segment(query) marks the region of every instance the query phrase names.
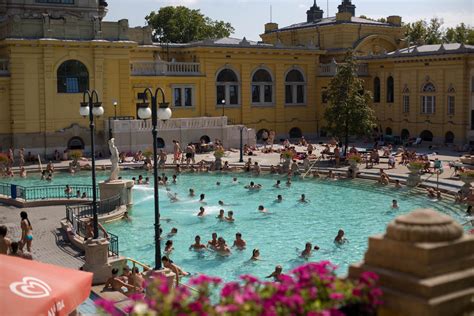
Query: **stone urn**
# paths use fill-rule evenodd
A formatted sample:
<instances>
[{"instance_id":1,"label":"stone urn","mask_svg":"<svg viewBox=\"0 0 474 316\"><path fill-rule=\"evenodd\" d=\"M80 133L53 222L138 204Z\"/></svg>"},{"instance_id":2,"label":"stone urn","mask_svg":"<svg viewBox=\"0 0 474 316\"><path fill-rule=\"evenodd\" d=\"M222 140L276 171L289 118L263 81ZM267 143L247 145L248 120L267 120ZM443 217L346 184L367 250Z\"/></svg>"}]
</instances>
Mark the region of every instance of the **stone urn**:
<instances>
[{"instance_id":1,"label":"stone urn","mask_svg":"<svg viewBox=\"0 0 474 316\"><path fill-rule=\"evenodd\" d=\"M350 177L353 179L355 179L356 178L359 171L359 163L357 160L353 159L349 159L348 161L350 166L349 168L348 177Z\"/></svg>"},{"instance_id":2,"label":"stone urn","mask_svg":"<svg viewBox=\"0 0 474 316\"><path fill-rule=\"evenodd\" d=\"M421 183L421 180L420 171L422 168L421 166L417 165L412 165L408 164L407 167L409 171L410 172L406 183L408 187L415 187Z\"/></svg>"},{"instance_id":3,"label":"stone urn","mask_svg":"<svg viewBox=\"0 0 474 316\"><path fill-rule=\"evenodd\" d=\"M283 163L282 168L283 172L285 173L289 172L292 159L291 157L285 157L285 159Z\"/></svg>"},{"instance_id":4,"label":"stone urn","mask_svg":"<svg viewBox=\"0 0 474 316\"><path fill-rule=\"evenodd\" d=\"M214 153L215 160L214 165L214 170L218 171L222 169L222 158L224 154L223 151L217 151L217 149Z\"/></svg>"}]
</instances>

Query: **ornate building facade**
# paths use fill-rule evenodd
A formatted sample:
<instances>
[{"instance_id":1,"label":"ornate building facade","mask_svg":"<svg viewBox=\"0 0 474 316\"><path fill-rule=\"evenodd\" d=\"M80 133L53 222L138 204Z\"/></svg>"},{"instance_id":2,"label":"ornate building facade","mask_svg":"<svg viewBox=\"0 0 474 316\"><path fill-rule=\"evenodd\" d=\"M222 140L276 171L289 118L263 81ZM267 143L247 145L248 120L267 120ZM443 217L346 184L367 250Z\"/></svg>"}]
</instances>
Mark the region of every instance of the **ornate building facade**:
<instances>
[{"instance_id":1,"label":"ornate building facade","mask_svg":"<svg viewBox=\"0 0 474 316\"><path fill-rule=\"evenodd\" d=\"M151 41L151 30L147 27L130 28L127 20L112 22L102 21L108 9L106 1L88 0L0 0L0 151L10 146L27 148L41 153L55 149L84 147L88 145L87 121L78 115L83 90L96 88L104 104L105 115L97 121L99 133L105 133L106 120L115 115L136 117L138 103L145 87L162 87L173 110L173 117L227 116L232 123L246 125L257 130L274 129L280 137L325 136L324 111L327 103L325 91L346 51L353 50L359 58L359 76L364 79L366 89L373 92L379 130L383 133L403 138L421 136L424 140L439 143L467 143L474 140L474 47L456 44L411 47L404 41L401 17L391 16L383 23L356 17L356 7L351 1L343 0L335 17L326 17L315 1L304 22L281 28L275 23L267 23L260 42L230 38L182 44L160 45Z\"/></svg>"}]
</instances>

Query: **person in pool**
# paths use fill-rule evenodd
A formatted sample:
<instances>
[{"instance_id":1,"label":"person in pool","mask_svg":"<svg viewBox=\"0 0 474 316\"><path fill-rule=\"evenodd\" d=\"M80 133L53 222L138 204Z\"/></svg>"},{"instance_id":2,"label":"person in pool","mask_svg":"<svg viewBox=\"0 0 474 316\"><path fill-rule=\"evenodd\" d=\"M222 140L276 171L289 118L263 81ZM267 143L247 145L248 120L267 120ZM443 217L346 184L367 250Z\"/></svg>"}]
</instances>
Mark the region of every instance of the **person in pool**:
<instances>
[{"instance_id":1,"label":"person in pool","mask_svg":"<svg viewBox=\"0 0 474 316\"><path fill-rule=\"evenodd\" d=\"M219 200L218 203L219 206L225 206L224 202L221 200Z\"/></svg>"},{"instance_id":2,"label":"person in pool","mask_svg":"<svg viewBox=\"0 0 474 316\"><path fill-rule=\"evenodd\" d=\"M179 286L179 277L181 276L185 276L189 275L189 273L184 271L184 270L174 263L169 257L165 256L162 257L162 262L164 267L169 269L173 272L175 273L176 279L176 286Z\"/></svg>"},{"instance_id":3,"label":"person in pool","mask_svg":"<svg viewBox=\"0 0 474 316\"><path fill-rule=\"evenodd\" d=\"M266 208L262 205L259 205L258 208L259 212L266 213L267 213L267 212Z\"/></svg>"},{"instance_id":4,"label":"person in pool","mask_svg":"<svg viewBox=\"0 0 474 316\"><path fill-rule=\"evenodd\" d=\"M291 179L289 176L286 183L287 188L288 187L290 187L292 183L291 180Z\"/></svg>"},{"instance_id":5,"label":"person in pool","mask_svg":"<svg viewBox=\"0 0 474 316\"><path fill-rule=\"evenodd\" d=\"M196 215L199 217L203 217L205 212L204 206L203 208L201 205L199 213Z\"/></svg>"},{"instance_id":6,"label":"person in pool","mask_svg":"<svg viewBox=\"0 0 474 316\"><path fill-rule=\"evenodd\" d=\"M392 207L391 205L392 209L397 209L399 208L398 201L396 200L392 200Z\"/></svg>"},{"instance_id":7,"label":"person in pool","mask_svg":"<svg viewBox=\"0 0 474 316\"><path fill-rule=\"evenodd\" d=\"M261 184L256 184L252 181L251 183L250 181L250 184L245 186L244 188L250 190L259 190L263 187L262 186Z\"/></svg>"},{"instance_id":8,"label":"person in pool","mask_svg":"<svg viewBox=\"0 0 474 316\"><path fill-rule=\"evenodd\" d=\"M168 238L173 237L177 234L178 231L177 228L173 227L169 233L167 235Z\"/></svg>"},{"instance_id":9,"label":"person in pool","mask_svg":"<svg viewBox=\"0 0 474 316\"><path fill-rule=\"evenodd\" d=\"M261 260L260 257L260 252L258 248L254 248L256 249L253 249L252 253L252 257L249 259L253 261Z\"/></svg>"},{"instance_id":10,"label":"person in pool","mask_svg":"<svg viewBox=\"0 0 474 316\"><path fill-rule=\"evenodd\" d=\"M216 218L220 220L221 221L225 220L225 214L223 209L221 209L220 208L219 213Z\"/></svg>"},{"instance_id":11,"label":"person in pool","mask_svg":"<svg viewBox=\"0 0 474 316\"><path fill-rule=\"evenodd\" d=\"M192 250L199 251L207 248L206 245L202 244L201 242L201 238L198 234L195 238L195 243L190 246L189 249Z\"/></svg>"},{"instance_id":12,"label":"person in pool","mask_svg":"<svg viewBox=\"0 0 474 316\"><path fill-rule=\"evenodd\" d=\"M232 223L236 220L233 217L233 211L228 211L226 218L225 216L225 221Z\"/></svg>"},{"instance_id":13,"label":"person in pool","mask_svg":"<svg viewBox=\"0 0 474 316\"><path fill-rule=\"evenodd\" d=\"M274 278L272 279L276 282L280 281L280 277L282 273L282 267L281 265L277 265L275 268L274 272L273 272L269 275L265 277L268 278Z\"/></svg>"},{"instance_id":14,"label":"person in pool","mask_svg":"<svg viewBox=\"0 0 474 316\"><path fill-rule=\"evenodd\" d=\"M308 203L308 200L306 200L305 195L306 194L302 194L300 199L299 200L300 203Z\"/></svg>"},{"instance_id":15,"label":"person in pool","mask_svg":"<svg viewBox=\"0 0 474 316\"><path fill-rule=\"evenodd\" d=\"M276 200L275 201L275 202L280 203L283 201L282 195L278 195Z\"/></svg>"},{"instance_id":16,"label":"person in pool","mask_svg":"<svg viewBox=\"0 0 474 316\"><path fill-rule=\"evenodd\" d=\"M232 181L232 184L238 184L238 180L235 176Z\"/></svg>"},{"instance_id":17,"label":"person in pool","mask_svg":"<svg viewBox=\"0 0 474 316\"><path fill-rule=\"evenodd\" d=\"M343 230L341 228L338 232L337 236L335 237L334 242L337 244L343 244L348 241L344 236L345 234Z\"/></svg>"},{"instance_id":18,"label":"person in pool","mask_svg":"<svg viewBox=\"0 0 474 316\"><path fill-rule=\"evenodd\" d=\"M165 244L165 248L164 250L165 254L169 256L174 249L173 245L173 241L171 240L167 240Z\"/></svg>"},{"instance_id":19,"label":"person in pool","mask_svg":"<svg viewBox=\"0 0 474 316\"><path fill-rule=\"evenodd\" d=\"M207 203L203 200L205 199L205 194L200 194L200 197L199 202L202 203Z\"/></svg>"},{"instance_id":20,"label":"person in pool","mask_svg":"<svg viewBox=\"0 0 474 316\"><path fill-rule=\"evenodd\" d=\"M208 245L211 249L215 249L218 245L218 238L217 233L213 232L212 235L212 239L208 241Z\"/></svg>"},{"instance_id":21,"label":"person in pool","mask_svg":"<svg viewBox=\"0 0 474 316\"><path fill-rule=\"evenodd\" d=\"M189 195L190 197L194 197L195 196L195 192L194 189L190 188L189 191Z\"/></svg>"},{"instance_id":22,"label":"person in pool","mask_svg":"<svg viewBox=\"0 0 474 316\"><path fill-rule=\"evenodd\" d=\"M275 184L272 186L275 188L280 188L281 182L280 180L277 180Z\"/></svg>"},{"instance_id":23,"label":"person in pool","mask_svg":"<svg viewBox=\"0 0 474 316\"><path fill-rule=\"evenodd\" d=\"M395 188L398 189L402 188L402 187L399 180L395 180Z\"/></svg>"},{"instance_id":24,"label":"person in pool","mask_svg":"<svg viewBox=\"0 0 474 316\"><path fill-rule=\"evenodd\" d=\"M307 259L307 258L311 257L313 249L312 244L309 242L308 241L305 245L305 248L302 252L300 256L303 258Z\"/></svg>"},{"instance_id":25,"label":"person in pool","mask_svg":"<svg viewBox=\"0 0 474 316\"><path fill-rule=\"evenodd\" d=\"M214 249L221 255L230 255L231 253L231 252L224 239L225 238L219 237L218 240L218 244L216 248Z\"/></svg>"},{"instance_id":26,"label":"person in pool","mask_svg":"<svg viewBox=\"0 0 474 316\"><path fill-rule=\"evenodd\" d=\"M236 233L236 238L234 242L232 247L236 247L237 249L241 250L245 249L246 245L246 241L242 239L242 234L239 232Z\"/></svg>"}]
</instances>

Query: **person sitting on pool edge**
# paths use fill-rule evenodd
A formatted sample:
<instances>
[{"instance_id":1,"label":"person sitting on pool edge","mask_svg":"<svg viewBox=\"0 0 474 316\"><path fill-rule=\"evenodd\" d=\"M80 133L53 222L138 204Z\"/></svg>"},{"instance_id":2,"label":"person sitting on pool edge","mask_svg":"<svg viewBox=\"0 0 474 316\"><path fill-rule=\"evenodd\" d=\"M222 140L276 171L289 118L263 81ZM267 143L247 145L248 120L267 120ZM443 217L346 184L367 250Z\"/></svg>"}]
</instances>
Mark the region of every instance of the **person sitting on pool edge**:
<instances>
[{"instance_id":1,"label":"person sitting on pool edge","mask_svg":"<svg viewBox=\"0 0 474 316\"><path fill-rule=\"evenodd\" d=\"M196 237L195 235L195 243L191 245L190 245L189 249L192 250L199 251L207 248L206 245L202 244L201 242L201 238L198 234Z\"/></svg>"},{"instance_id":2,"label":"person sitting on pool edge","mask_svg":"<svg viewBox=\"0 0 474 316\"><path fill-rule=\"evenodd\" d=\"M128 295L135 292L139 292L140 288L137 287L129 284L125 282L118 276L118 272L119 272L117 268L113 268L112 271L112 275L106 282L102 291L103 292L108 289L112 289L113 291L117 291L125 295ZM126 292L124 288L128 290Z\"/></svg>"},{"instance_id":3,"label":"person sitting on pool edge","mask_svg":"<svg viewBox=\"0 0 474 316\"><path fill-rule=\"evenodd\" d=\"M174 264L174 262L166 256L163 256L162 258L162 262L164 267L170 269L174 274L175 272L176 280L176 286L179 286L179 277L182 276L188 276L189 274L190 273L186 272L181 268L178 265Z\"/></svg>"}]
</instances>

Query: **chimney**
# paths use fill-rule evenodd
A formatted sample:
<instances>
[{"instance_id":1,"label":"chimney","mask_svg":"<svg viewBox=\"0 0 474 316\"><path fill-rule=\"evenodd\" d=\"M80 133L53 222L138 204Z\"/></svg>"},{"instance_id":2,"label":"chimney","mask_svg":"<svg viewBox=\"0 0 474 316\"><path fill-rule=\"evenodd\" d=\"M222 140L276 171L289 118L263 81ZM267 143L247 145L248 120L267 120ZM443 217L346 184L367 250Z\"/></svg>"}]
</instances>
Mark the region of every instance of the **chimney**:
<instances>
[{"instance_id":1,"label":"chimney","mask_svg":"<svg viewBox=\"0 0 474 316\"><path fill-rule=\"evenodd\" d=\"M324 11L320 9L321 8L317 6L316 0L314 0L314 3L312 7L306 12L307 16L307 21L308 23L320 20L323 18Z\"/></svg>"},{"instance_id":2,"label":"chimney","mask_svg":"<svg viewBox=\"0 0 474 316\"><path fill-rule=\"evenodd\" d=\"M351 14L351 16L355 16L355 10L356 6L351 3L351 0L343 0L343 2L338 7L338 12L340 13L347 12Z\"/></svg>"}]
</instances>

